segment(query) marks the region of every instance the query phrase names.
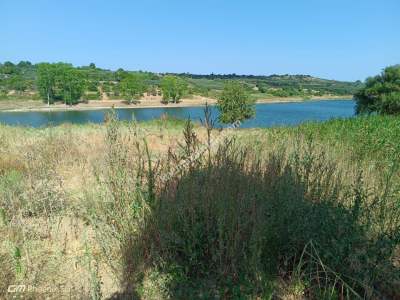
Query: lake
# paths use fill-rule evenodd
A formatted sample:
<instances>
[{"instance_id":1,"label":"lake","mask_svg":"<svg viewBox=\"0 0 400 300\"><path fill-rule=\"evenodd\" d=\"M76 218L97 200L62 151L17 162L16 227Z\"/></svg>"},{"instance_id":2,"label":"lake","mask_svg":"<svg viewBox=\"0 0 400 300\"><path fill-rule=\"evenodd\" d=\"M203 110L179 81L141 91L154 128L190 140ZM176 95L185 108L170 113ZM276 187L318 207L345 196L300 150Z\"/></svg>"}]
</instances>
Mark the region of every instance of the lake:
<instances>
[{"instance_id":1,"label":"lake","mask_svg":"<svg viewBox=\"0 0 400 300\"><path fill-rule=\"evenodd\" d=\"M241 125L245 128L264 127L294 125L309 121L324 121L333 118L346 118L354 115L355 102L352 100L322 100L320 101L313 101L282 103L274 103L256 104L256 114L255 118L248 120ZM0 112L0 123L11 125L18 125L36 127L40 127L52 125L57 125L65 123L75 123L79 124L88 123L103 123L105 115L108 110L104 110L60 111L47 112L41 111L17 112ZM204 107L184 107L178 108L167 107L163 108L133 108L115 109L120 120L132 120L133 117L138 121L143 121L160 118L164 113L170 117L182 119L190 118L195 121L199 121L204 115ZM218 111L216 107L212 107L212 113L213 117L218 117Z\"/></svg>"}]
</instances>

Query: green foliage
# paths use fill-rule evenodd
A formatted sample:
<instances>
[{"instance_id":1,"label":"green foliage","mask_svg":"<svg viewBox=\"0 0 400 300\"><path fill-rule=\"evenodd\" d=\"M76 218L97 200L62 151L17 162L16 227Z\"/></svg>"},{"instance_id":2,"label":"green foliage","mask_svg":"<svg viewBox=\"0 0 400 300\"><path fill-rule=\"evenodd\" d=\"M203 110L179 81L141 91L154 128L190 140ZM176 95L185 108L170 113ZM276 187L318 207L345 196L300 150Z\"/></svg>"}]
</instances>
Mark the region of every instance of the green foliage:
<instances>
[{"instance_id":1,"label":"green foliage","mask_svg":"<svg viewBox=\"0 0 400 300\"><path fill-rule=\"evenodd\" d=\"M141 98L146 89L144 82L143 76L140 74L135 73L131 73L125 75L120 84L120 89L123 95L129 104L138 101L137 99Z\"/></svg>"},{"instance_id":2,"label":"green foliage","mask_svg":"<svg viewBox=\"0 0 400 300\"><path fill-rule=\"evenodd\" d=\"M1 226L4 226L8 224L8 220L5 209L4 208L0 208L0 222Z\"/></svg>"},{"instance_id":3,"label":"green foliage","mask_svg":"<svg viewBox=\"0 0 400 300\"><path fill-rule=\"evenodd\" d=\"M336 148L342 149L345 146L352 150L353 155L364 155L358 159L377 160L388 160L395 159L394 155L398 150L400 153L400 146L397 142L400 138L400 119L395 116L385 115L375 115L371 116L360 116L355 118L343 119L333 119L323 123L310 122L299 125L298 130L307 134L312 134L324 143L329 143Z\"/></svg>"},{"instance_id":4,"label":"green foliage","mask_svg":"<svg viewBox=\"0 0 400 300\"><path fill-rule=\"evenodd\" d=\"M93 257L93 254L86 241L85 242L85 251L84 255L86 268L88 271L90 275L90 295L92 300L95 300L102 299L101 286L101 282L99 276L99 268L97 262Z\"/></svg>"},{"instance_id":5,"label":"green foliage","mask_svg":"<svg viewBox=\"0 0 400 300\"><path fill-rule=\"evenodd\" d=\"M98 92L99 82L100 81L92 80L91 80L87 78L86 81L86 85L85 83L87 91L92 92Z\"/></svg>"},{"instance_id":6,"label":"green foliage","mask_svg":"<svg viewBox=\"0 0 400 300\"><path fill-rule=\"evenodd\" d=\"M359 114L376 112L380 114L400 114L400 65L386 67L381 74L367 79L364 87L355 94L354 97L357 102L356 112Z\"/></svg>"},{"instance_id":7,"label":"green foliage","mask_svg":"<svg viewBox=\"0 0 400 300\"><path fill-rule=\"evenodd\" d=\"M119 68L115 73L114 75L115 79L115 80L120 81L124 80L123 79L128 73L121 68Z\"/></svg>"},{"instance_id":8,"label":"green foliage","mask_svg":"<svg viewBox=\"0 0 400 300\"><path fill-rule=\"evenodd\" d=\"M4 74L8 74L9 75L14 73L18 73L18 71L16 67L12 62L7 61L5 62L4 63L2 67L2 71Z\"/></svg>"},{"instance_id":9,"label":"green foliage","mask_svg":"<svg viewBox=\"0 0 400 300\"><path fill-rule=\"evenodd\" d=\"M26 90L31 87L30 83L29 81L25 81L22 76L18 74L12 77L8 80L8 87L9 89L19 91L17 92L22 92Z\"/></svg>"},{"instance_id":10,"label":"green foliage","mask_svg":"<svg viewBox=\"0 0 400 300\"><path fill-rule=\"evenodd\" d=\"M219 120L223 123L233 123L237 121L243 121L254 116L255 112L254 105L254 101L250 100L242 85L233 81L228 83L224 87L224 89L217 102L220 113Z\"/></svg>"},{"instance_id":11,"label":"green foliage","mask_svg":"<svg viewBox=\"0 0 400 300\"><path fill-rule=\"evenodd\" d=\"M86 93L82 96L83 100L87 101L90 100L100 100L101 98L101 96L99 92L94 92L96 93Z\"/></svg>"},{"instance_id":12,"label":"green foliage","mask_svg":"<svg viewBox=\"0 0 400 300\"><path fill-rule=\"evenodd\" d=\"M158 92L157 90L157 86L153 85L148 85L146 92L148 96L157 96Z\"/></svg>"},{"instance_id":13,"label":"green foliage","mask_svg":"<svg viewBox=\"0 0 400 300\"><path fill-rule=\"evenodd\" d=\"M71 105L78 103L84 91L84 80L82 74L79 70L75 69L72 66L65 64L60 65L59 82L62 98L66 104Z\"/></svg>"},{"instance_id":14,"label":"green foliage","mask_svg":"<svg viewBox=\"0 0 400 300\"><path fill-rule=\"evenodd\" d=\"M164 101L169 102L177 103L182 97L187 89L187 85L185 81L182 79L178 77L169 75L167 75L162 78L161 85L162 92Z\"/></svg>"},{"instance_id":15,"label":"green foliage","mask_svg":"<svg viewBox=\"0 0 400 300\"><path fill-rule=\"evenodd\" d=\"M17 246L15 246L14 250L13 257L15 261L15 272L17 276L21 275L22 271L22 264L21 260L22 256L21 255L21 251L19 247Z\"/></svg>"},{"instance_id":16,"label":"green foliage","mask_svg":"<svg viewBox=\"0 0 400 300\"><path fill-rule=\"evenodd\" d=\"M31 92L34 88L34 75L36 72L36 67L29 62L22 61L16 65L10 62L5 62L4 64L0 64L0 99L12 99L13 97L20 98L24 98L27 94L27 92Z\"/></svg>"},{"instance_id":17,"label":"green foliage","mask_svg":"<svg viewBox=\"0 0 400 300\"><path fill-rule=\"evenodd\" d=\"M149 72L138 71L134 72L124 70L120 68L116 71L102 69L92 63L87 66L74 67L81 75L85 89L90 92L96 92L102 86L110 99L121 99L120 83L131 74L141 75L145 86L158 87L149 91L150 95L160 95L163 89L165 102L177 102L184 94L205 96L217 99L222 91L226 82L232 80L242 82L245 89L253 99L269 97L299 97L303 98L315 96L332 95L347 95L352 94L361 86L361 82L345 82L320 79L305 75L281 75L261 76L229 74L225 75L212 74L208 75L185 74L171 74L161 75ZM10 62L0 63L0 99L35 99L35 94L40 94L41 99L50 104L60 100L65 102L64 93L61 89L59 78L64 67L73 65L63 63L53 64L48 63L32 64L28 61L22 61L17 64ZM79 99L74 99L67 94L67 103L76 103ZM124 96L128 101L130 97Z\"/></svg>"},{"instance_id":18,"label":"green foliage","mask_svg":"<svg viewBox=\"0 0 400 300\"><path fill-rule=\"evenodd\" d=\"M341 95L352 95L362 86L361 82L347 82L332 80L321 79L307 75L276 75L264 76L225 74L219 75L213 74L209 75L183 74L178 75L188 79L190 84L194 86L195 90L203 91L207 89L217 92L222 90L225 82L230 80L239 81L245 83L248 88L257 88L260 95L256 98L275 97L302 97L305 95L315 96L332 95L340 96ZM248 92L254 93L253 90Z\"/></svg>"},{"instance_id":19,"label":"green foliage","mask_svg":"<svg viewBox=\"0 0 400 300\"><path fill-rule=\"evenodd\" d=\"M64 103L69 105L76 104L80 99L84 92L85 84L83 73L77 69L68 64L60 63L53 64L43 63L38 65L38 71L37 84L40 94L44 100L46 100L48 104L54 103L55 99L62 99Z\"/></svg>"},{"instance_id":20,"label":"green foliage","mask_svg":"<svg viewBox=\"0 0 400 300\"><path fill-rule=\"evenodd\" d=\"M37 85L40 95L42 99L46 100L48 105L54 103L54 95L56 86L57 74L57 65L53 64L46 63L38 64L37 71Z\"/></svg>"}]
</instances>

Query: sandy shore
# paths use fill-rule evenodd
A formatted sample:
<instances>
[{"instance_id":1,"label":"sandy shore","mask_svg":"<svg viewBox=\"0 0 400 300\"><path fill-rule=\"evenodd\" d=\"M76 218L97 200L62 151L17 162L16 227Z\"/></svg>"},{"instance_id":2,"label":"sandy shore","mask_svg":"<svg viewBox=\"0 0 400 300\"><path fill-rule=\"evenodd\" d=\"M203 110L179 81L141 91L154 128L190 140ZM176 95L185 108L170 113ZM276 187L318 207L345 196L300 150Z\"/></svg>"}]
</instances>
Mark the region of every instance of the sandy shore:
<instances>
[{"instance_id":1,"label":"sandy shore","mask_svg":"<svg viewBox=\"0 0 400 300\"><path fill-rule=\"evenodd\" d=\"M136 104L127 104L125 100L92 100L87 103L80 103L76 105L70 106L63 104L55 104L50 106L38 101L32 101L16 102L14 108L12 103L7 105L2 106L0 101L0 111L7 112L41 111L71 111L92 110L113 108L151 108L184 107L194 107L203 106L207 103L211 105L215 105L217 101L216 99L198 96L194 96L193 98L187 99L183 99L178 103L162 104L160 97L146 97ZM297 102L310 101L325 100L352 99L351 94L346 96L327 96L315 97L305 100L299 97L285 98L274 98L258 99L255 103L274 103Z\"/></svg>"}]
</instances>

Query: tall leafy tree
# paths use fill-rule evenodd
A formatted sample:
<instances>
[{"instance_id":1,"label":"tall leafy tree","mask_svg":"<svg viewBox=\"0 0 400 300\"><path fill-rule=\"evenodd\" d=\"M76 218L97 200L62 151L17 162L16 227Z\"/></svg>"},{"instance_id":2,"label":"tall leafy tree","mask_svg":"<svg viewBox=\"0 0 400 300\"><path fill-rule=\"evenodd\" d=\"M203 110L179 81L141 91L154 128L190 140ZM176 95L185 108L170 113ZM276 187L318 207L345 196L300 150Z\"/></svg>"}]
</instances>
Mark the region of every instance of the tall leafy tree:
<instances>
[{"instance_id":1,"label":"tall leafy tree","mask_svg":"<svg viewBox=\"0 0 400 300\"><path fill-rule=\"evenodd\" d=\"M46 100L48 105L54 102L54 93L56 85L57 75L57 70L56 65L47 63L41 63L37 65L37 86L41 97Z\"/></svg>"},{"instance_id":2,"label":"tall leafy tree","mask_svg":"<svg viewBox=\"0 0 400 300\"><path fill-rule=\"evenodd\" d=\"M364 87L355 93L354 97L357 103L356 108L356 113L359 114L376 112L380 114L400 114L400 65L396 65L385 68L381 74L374 77L367 78Z\"/></svg>"},{"instance_id":3,"label":"tall leafy tree","mask_svg":"<svg viewBox=\"0 0 400 300\"><path fill-rule=\"evenodd\" d=\"M59 66L59 81L61 92L62 97L66 105L72 105L78 103L84 91L85 85L85 81L83 75L78 69L74 69L71 65L63 64Z\"/></svg>"},{"instance_id":4,"label":"tall leafy tree","mask_svg":"<svg viewBox=\"0 0 400 300\"><path fill-rule=\"evenodd\" d=\"M125 75L120 84L120 88L123 95L128 102L130 104L134 102L139 98L140 98L145 91L145 86L143 76L140 74L129 74Z\"/></svg>"},{"instance_id":5,"label":"tall leafy tree","mask_svg":"<svg viewBox=\"0 0 400 300\"><path fill-rule=\"evenodd\" d=\"M222 92L217 102L217 106L220 113L219 117L219 121L226 124L244 120L252 117L255 115L254 102L249 99L248 95L245 91L244 87L240 83L233 81L229 81L231 82L226 83Z\"/></svg>"},{"instance_id":6,"label":"tall leafy tree","mask_svg":"<svg viewBox=\"0 0 400 300\"><path fill-rule=\"evenodd\" d=\"M167 75L168 76L164 76L161 82L161 87L164 101L169 102L177 103L182 97L186 91L187 89L187 85L185 81L180 78L175 76Z\"/></svg>"}]
</instances>

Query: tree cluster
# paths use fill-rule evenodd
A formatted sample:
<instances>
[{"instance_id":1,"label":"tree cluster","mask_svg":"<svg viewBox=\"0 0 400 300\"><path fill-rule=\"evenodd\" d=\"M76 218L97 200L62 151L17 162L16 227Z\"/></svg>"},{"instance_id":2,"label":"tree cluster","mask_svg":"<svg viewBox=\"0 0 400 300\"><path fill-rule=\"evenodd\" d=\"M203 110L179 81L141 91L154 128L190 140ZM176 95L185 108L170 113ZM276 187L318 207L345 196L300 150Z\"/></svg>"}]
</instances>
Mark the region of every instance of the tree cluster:
<instances>
[{"instance_id":1,"label":"tree cluster","mask_svg":"<svg viewBox=\"0 0 400 300\"><path fill-rule=\"evenodd\" d=\"M72 65L63 63L56 63L52 64L48 63L40 63L37 68L37 85L40 95L48 104L52 104L57 100L62 100L65 104L72 105L78 103L82 96L85 89L85 80L83 74L78 69L74 69Z\"/></svg>"},{"instance_id":2,"label":"tree cluster","mask_svg":"<svg viewBox=\"0 0 400 300\"><path fill-rule=\"evenodd\" d=\"M161 83L161 87L162 91L163 99L166 102L178 103L179 101L187 90L187 83L182 79L176 76L167 75L162 78Z\"/></svg>"},{"instance_id":3,"label":"tree cluster","mask_svg":"<svg viewBox=\"0 0 400 300\"><path fill-rule=\"evenodd\" d=\"M3 64L0 64L0 92L16 91L18 93L25 92L25 91L34 89L34 75L36 71L36 67L28 61L22 61L17 64L7 61Z\"/></svg>"},{"instance_id":4,"label":"tree cluster","mask_svg":"<svg viewBox=\"0 0 400 300\"><path fill-rule=\"evenodd\" d=\"M354 96L357 103L356 108L357 114L371 113L375 112L381 114L400 114L400 65L396 65L385 68L381 74L374 77L366 78L365 86L358 91Z\"/></svg>"},{"instance_id":5,"label":"tree cluster","mask_svg":"<svg viewBox=\"0 0 400 300\"><path fill-rule=\"evenodd\" d=\"M120 82L120 90L125 99L127 100L128 104L135 103L136 103L146 90L146 86L144 82L144 78L141 74L135 73L128 73L124 75L123 75Z\"/></svg>"}]
</instances>

